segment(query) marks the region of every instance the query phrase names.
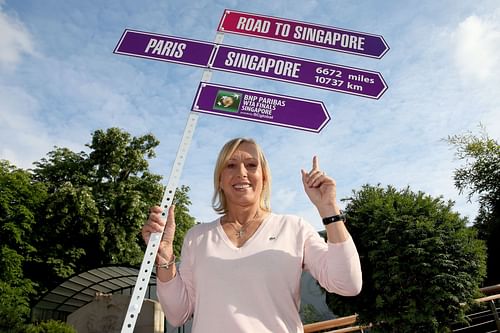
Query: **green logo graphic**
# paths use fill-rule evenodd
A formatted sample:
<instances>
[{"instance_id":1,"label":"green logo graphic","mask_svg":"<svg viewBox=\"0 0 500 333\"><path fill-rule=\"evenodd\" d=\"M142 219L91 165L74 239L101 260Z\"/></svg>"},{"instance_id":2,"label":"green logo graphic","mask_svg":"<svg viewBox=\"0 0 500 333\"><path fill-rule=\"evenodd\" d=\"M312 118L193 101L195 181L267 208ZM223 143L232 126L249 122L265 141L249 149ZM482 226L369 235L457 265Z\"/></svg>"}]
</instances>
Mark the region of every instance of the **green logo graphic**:
<instances>
[{"instance_id":1,"label":"green logo graphic","mask_svg":"<svg viewBox=\"0 0 500 333\"><path fill-rule=\"evenodd\" d=\"M217 110L228 112L237 113L239 109L242 94L230 91L218 90L217 95L213 108Z\"/></svg>"}]
</instances>

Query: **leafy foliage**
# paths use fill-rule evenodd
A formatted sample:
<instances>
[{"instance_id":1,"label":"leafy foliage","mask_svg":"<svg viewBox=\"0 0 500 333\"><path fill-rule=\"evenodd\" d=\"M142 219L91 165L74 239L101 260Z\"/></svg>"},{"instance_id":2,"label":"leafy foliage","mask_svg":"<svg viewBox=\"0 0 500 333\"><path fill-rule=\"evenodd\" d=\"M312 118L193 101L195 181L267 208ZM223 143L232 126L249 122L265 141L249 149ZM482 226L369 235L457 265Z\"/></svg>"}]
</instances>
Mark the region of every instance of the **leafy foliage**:
<instances>
[{"instance_id":1,"label":"leafy foliage","mask_svg":"<svg viewBox=\"0 0 500 333\"><path fill-rule=\"evenodd\" d=\"M33 290L32 286L29 280L21 279L14 284L1 280L0 281L0 332L22 332L23 323L29 318L30 310L29 297Z\"/></svg>"},{"instance_id":2,"label":"leafy foliage","mask_svg":"<svg viewBox=\"0 0 500 333\"><path fill-rule=\"evenodd\" d=\"M7 161L0 161L0 288L0 332L21 332L22 324L28 317L30 312L29 299L35 292L33 282L24 277L23 270L24 265L36 252L30 241L30 237L37 213L45 200L46 194L43 184L34 184L29 173L11 166Z\"/></svg>"},{"instance_id":3,"label":"leafy foliage","mask_svg":"<svg viewBox=\"0 0 500 333\"><path fill-rule=\"evenodd\" d=\"M44 183L48 187L49 195L43 218L37 226L36 233L36 246L46 251L31 268L33 272L46 271L44 285L69 277L77 271L82 271L108 264L118 264L137 265L142 261L144 246L139 230L147 218L149 207L159 202L163 189L160 176L149 173L146 158L154 157L154 149L159 143L151 134L133 138L127 133L116 128L111 128L106 131L98 130L93 133L92 142L87 145L91 150L89 154L82 152L76 153L64 148L59 148L49 153L47 158L36 163L35 176L37 180ZM188 207L191 203L187 195L189 187L183 187L176 192L178 230L179 238L194 224L194 219L188 213Z\"/></svg>"},{"instance_id":4,"label":"leafy foliage","mask_svg":"<svg viewBox=\"0 0 500 333\"><path fill-rule=\"evenodd\" d=\"M192 204L188 196L188 193L190 189L188 186L183 185L177 189L174 197L175 211L176 231L173 245L174 253L179 258L182 247L183 240L187 232L195 223L195 219L188 214L189 210L188 207Z\"/></svg>"},{"instance_id":5,"label":"leafy foliage","mask_svg":"<svg viewBox=\"0 0 500 333\"><path fill-rule=\"evenodd\" d=\"M0 332L24 332L26 322L35 299L35 289L39 295L52 288L71 275L97 267L112 264L137 265L142 261L145 246L139 231L146 220L150 207L159 203L163 189L160 176L150 173L146 159L154 157L154 148L160 143L151 134L135 137L117 128L112 128L105 131L98 130L93 133L88 153L82 152L77 153L65 148L56 148L35 164L35 169L30 172L13 167L6 161L0 161L0 325ZM191 203L188 196L189 187L183 185L175 194L177 230L174 246L178 255L185 232L194 224L194 218L189 215L188 210ZM51 322L29 327L32 332L74 332L60 323Z\"/></svg>"},{"instance_id":6,"label":"leafy foliage","mask_svg":"<svg viewBox=\"0 0 500 333\"><path fill-rule=\"evenodd\" d=\"M346 208L350 232L355 240L360 254L363 273L363 290L357 297L349 298L331 294L327 294L327 301L332 311L340 315L348 315L358 313L362 322L375 324L373 332L437 332L446 331L448 324L464 319L464 308L460 302L471 302L485 273L485 256L483 243L476 239L475 231L466 227L466 220L451 211L452 203L446 203L440 198L433 198L421 192L415 193L407 189L399 191L392 187L384 188L366 185L359 191L355 191Z\"/></svg>"},{"instance_id":7,"label":"leafy foliage","mask_svg":"<svg viewBox=\"0 0 500 333\"><path fill-rule=\"evenodd\" d=\"M465 165L455 171L454 177L455 185L461 193L468 190L468 196L470 200L474 194L479 196L479 213L475 220L475 227L479 232L479 237L486 241L488 250L487 273L486 284L496 284L500 283L500 268L498 264L500 260L500 245L498 241L500 238L500 146L498 142L490 138L483 129L478 137L470 133L448 137L448 142L457 148L456 155L459 159L464 161Z\"/></svg>"},{"instance_id":8,"label":"leafy foliage","mask_svg":"<svg viewBox=\"0 0 500 333\"><path fill-rule=\"evenodd\" d=\"M36 248L44 249L43 255L37 256L28 268L31 277L37 278L42 286L52 287L74 273L109 264L119 264L136 265L142 260L143 251L138 233L147 216L148 208L160 198L162 187L159 182L162 177L149 173L146 159L154 156L154 148L160 143L151 135L135 137L117 128L111 128L106 131L98 130L93 133L92 142L87 145L90 149L90 155L84 152L76 153L66 148L57 148L40 161L35 163L34 176L37 181L47 187L48 195L44 209L34 231L33 243Z\"/></svg>"},{"instance_id":9,"label":"leafy foliage","mask_svg":"<svg viewBox=\"0 0 500 333\"><path fill-rule=\"evenodd\" d=\"M31 232L36 222L36 218L44 204L47 196L45 185L33 181L32 176L29 172L19 169L2 160L0 163L0 236L2 247L7 247L13 249L24 258L29 257L35 252L35 249L29 241Z\"/></svg>"},{"instance_id":10,"label":"leafy foliage","mask_svg":"<svg viewBox=\"0 0 500 333\"><path fill-rule=\"evenodd\" d=\"M487 209L491 210L497 205L500 199L500 147L499 143L492 139L485 133L484 128L479 136L468 133L464 135L457 135L448 137L448 142L456 147L456 157L461 160L465 161L465 166L455 170L455 186L462 192L468 189L468 194L470 199L474 194L479 194L479 203Z\"/></svg>"},{"instance_id":11,"label":"leafy foliage","mask_svg":"<svg viewBox=\"0 0 500 333\"><path fill-rule=\"evenodd\" d=\"M304 325L318 322L323 320L322 316L320 314L312 304L301 304L300 310L300 314L302 322Z\"/></svg>"},{"instance_id":12,"label":"leafy foliage","mask_svg":"<svg viewBox=\"0 0 500 333\"><path fill-rule=\"evenodd\" d=\"M47 321L37 324L32 324L27 327L26 333L77 333L77 331L70 325L63 322L52 320Z\"/></svg>"}]
</instances>

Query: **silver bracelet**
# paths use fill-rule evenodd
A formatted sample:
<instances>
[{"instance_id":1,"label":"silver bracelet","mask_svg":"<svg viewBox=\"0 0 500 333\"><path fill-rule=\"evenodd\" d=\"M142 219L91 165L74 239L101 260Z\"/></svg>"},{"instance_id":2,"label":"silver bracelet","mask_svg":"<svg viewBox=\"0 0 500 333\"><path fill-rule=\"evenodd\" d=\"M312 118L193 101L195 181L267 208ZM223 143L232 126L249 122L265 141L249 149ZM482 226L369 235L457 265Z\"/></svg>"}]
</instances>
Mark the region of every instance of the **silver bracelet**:
<instances>
[{"instance_id":1,"label":"silver bracelet","mask_svg":"<svg viewBox=\"0 0 500 333\"><path fill-rule=\"evenodd\" d=\"M162 264L156 264L155 267L158 268L169 269L171 265L175 264L176 257L174 256L176 255L174 255L172 260L169 262Z\"/></svg>"}]
</instances>

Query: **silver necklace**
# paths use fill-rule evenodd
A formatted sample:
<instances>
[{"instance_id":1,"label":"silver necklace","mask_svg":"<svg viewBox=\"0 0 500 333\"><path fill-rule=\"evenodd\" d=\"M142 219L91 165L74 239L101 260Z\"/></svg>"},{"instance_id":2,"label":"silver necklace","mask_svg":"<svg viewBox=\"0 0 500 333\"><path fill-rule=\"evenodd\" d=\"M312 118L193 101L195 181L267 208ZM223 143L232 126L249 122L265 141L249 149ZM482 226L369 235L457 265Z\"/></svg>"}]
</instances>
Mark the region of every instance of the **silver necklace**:
<instances>
[{"instance_id":1,"label":"silver necklace","mask_svg":"<svg viewBox=\"0 0 500 333\"><path fill-rule=\"evenodd\" d=\"M258 215L258 213L256 213L253 219L249 220L245 225L238 229L236 227L233 222L237 222L240 223L236 220L232 221L226 220L224 220L224 223L227 223L231 225L231 226L236 232L235 236L239 239L243 237L245 234L247 229L253 222L258 220L260 218Z\"/></svg>"}]
</instances>

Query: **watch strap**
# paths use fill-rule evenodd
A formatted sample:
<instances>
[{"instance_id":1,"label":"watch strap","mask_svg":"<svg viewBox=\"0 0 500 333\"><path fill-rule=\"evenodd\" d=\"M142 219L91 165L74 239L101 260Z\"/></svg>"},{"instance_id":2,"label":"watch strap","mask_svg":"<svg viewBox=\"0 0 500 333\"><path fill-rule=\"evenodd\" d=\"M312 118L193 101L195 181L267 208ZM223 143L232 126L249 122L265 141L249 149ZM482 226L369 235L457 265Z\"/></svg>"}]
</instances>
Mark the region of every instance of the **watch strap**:
<instances>
[{"instance_id":1,"label":"watch strap","mask_svg":"<svg viewBox=\"0 0 500 333\"><path fill-rule=\"evenodd\" d=\"M325 226L330 224L333 223L341 221L344 222L346 221L346 215L341 212L340 214L327 217L323 218L322 221Z\"/></svg>"}]
</instances>

